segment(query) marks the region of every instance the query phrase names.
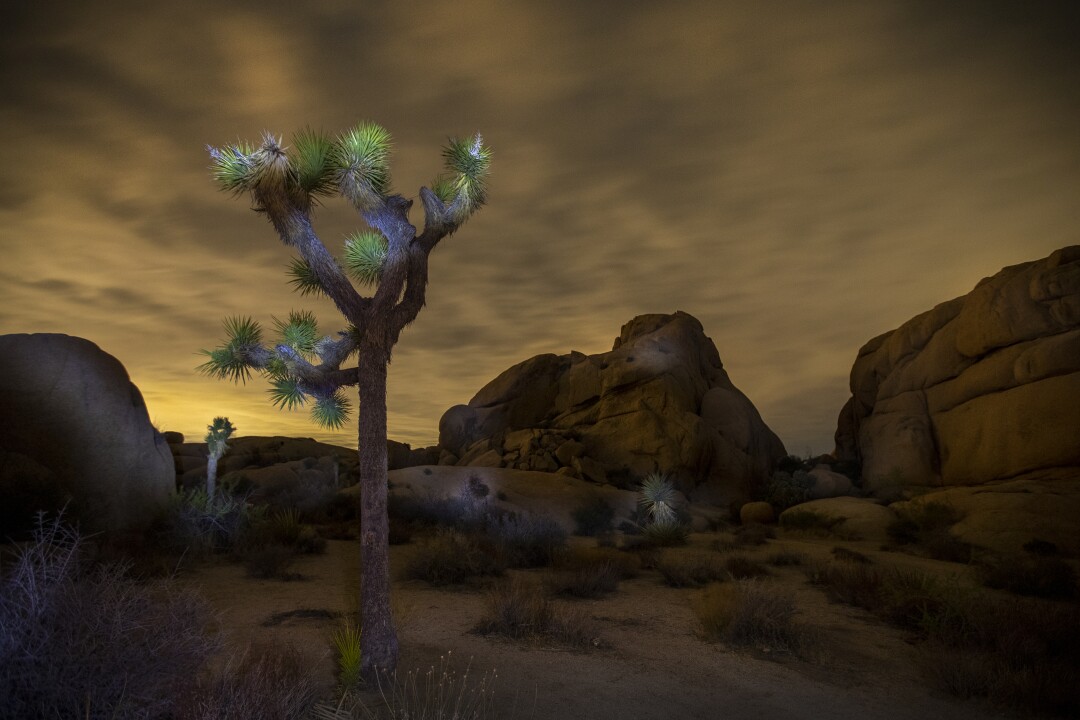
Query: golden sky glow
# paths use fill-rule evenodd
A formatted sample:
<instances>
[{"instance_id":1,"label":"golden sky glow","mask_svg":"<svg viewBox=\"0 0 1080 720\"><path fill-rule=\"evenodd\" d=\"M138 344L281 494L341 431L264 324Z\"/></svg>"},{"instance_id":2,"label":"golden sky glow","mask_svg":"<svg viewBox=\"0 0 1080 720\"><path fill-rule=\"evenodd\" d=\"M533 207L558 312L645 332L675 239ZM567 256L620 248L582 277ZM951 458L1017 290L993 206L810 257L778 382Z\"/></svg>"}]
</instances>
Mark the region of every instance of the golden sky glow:
<instances>
[{"instance_id":1,"label":"golden sky glow","mask_svg":"<svg viewBox=\"0 0 1080 720\"><path fill-rule=\"evenodd\" d=\"M422 446L435 442L439 416L510 365L540 352L607 352L622 323L641 313L687 311L700 319L733 378L793 453L829 452L851 365L861 344L933 305L969 291L985 275L1080 241L1080 94L1076 11L1057 4L974 2L532 2L525 0L436 2L85 3L41 1L1 9L0 332L63 332L88 338L123 361L161 427L200 436L214 415L228 415L242 434L288 434L355 444L355 423L336 435L318 431L303 412L283 413L270 406L261 380L238 387L196 375L197 350L217 344L226 315L249 314L266 323L301 307L316 311L326 334L340 329L332 306L292 294L283 272L291 254L247 203L214 190L203 146L256 138L264 129L287 136L306 125L336 132L363 118L383 124L395 137L394 188L411 197L440 170L444 138L481 131L495 153L489 205L435 251L427 306L394 351L388 398L390 437ZM322 239L335 252L358 223L342 201L330 201L316 219Z\"/></svg>"}]
</instances>

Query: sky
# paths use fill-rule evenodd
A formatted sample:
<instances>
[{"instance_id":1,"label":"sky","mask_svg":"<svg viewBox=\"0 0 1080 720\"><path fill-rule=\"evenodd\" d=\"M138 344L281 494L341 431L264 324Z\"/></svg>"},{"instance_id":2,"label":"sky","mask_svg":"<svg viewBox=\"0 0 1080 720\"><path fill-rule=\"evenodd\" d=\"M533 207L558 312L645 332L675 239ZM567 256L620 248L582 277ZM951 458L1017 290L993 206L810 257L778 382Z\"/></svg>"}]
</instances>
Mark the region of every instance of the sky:
<instances>
[{"instance_id":1,"label":"sky","mask_svg":"<svg viewBox=\"0 0 1080 720\"><path fill-rule=\"evenodd\" d=\"M454 2L142 2L4 2L0 16L0 333L59 332L88 338L123 362L159 427L200 439L213 416L228 415L241 435L301 435L355 447L355 420L338 433L319 430L303 412L272 408L260 378L239 386L198 375L199 350L218 345L225 316L250 315L266 324L296 308L315 310L327 335L342 328L331 304L293 294L284 272L292 255L247 201L215 190L204 146L258 138L264 130L286 137L308 125L335 134L362 120L378 122L394 135L393 188L411 198L440 171L446 138L481 133L494 152L488 205L433 253L427 306L395 347L388 388L389 437L420 447L436 443L439 417L510 366L539 353L607 352L623 324L639 314L686 311L700 319L732 378L794 455L829 452L855 355L865 342L935 305L970 291L981 278L1080 241L1080 13L1065 2L827 0L816 2L458 0ZM362 222L340 198L320 208L315 227L333 253Z\"/></svg>"}]
</instances>

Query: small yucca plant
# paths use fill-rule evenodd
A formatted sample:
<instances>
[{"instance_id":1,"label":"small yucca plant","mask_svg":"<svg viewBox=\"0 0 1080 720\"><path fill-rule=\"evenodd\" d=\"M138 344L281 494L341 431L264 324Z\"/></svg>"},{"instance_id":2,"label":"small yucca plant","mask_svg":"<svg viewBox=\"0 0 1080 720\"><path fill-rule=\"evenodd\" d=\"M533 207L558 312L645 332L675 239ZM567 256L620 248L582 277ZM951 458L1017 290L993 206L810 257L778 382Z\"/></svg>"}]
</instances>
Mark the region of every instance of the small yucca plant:
<instances>
[{"instance_id":1,"label":"small yucca plant","mask_svg":"<svg viewBox=\"0 0 1080 720\"><path fill-rule=\"evenodd\" d=\"M361 644L361 628L351 622L347 622L332 633L331 640L337 657L339 682L343 689L348 690L357 686L361 678L361 663L362 659Z\"/></svg>"},{"instance_id":2,"label":"small yucca plant","mask_svg":"<svg viewBox=\"0 0 1080 720\"><path fill-rule=\"evenodd\" d=\"M689 528L679 520L674 505L676 491L672 482L664 474L652 473L643 480L639 490L639 504L644 510L649 521L642 529L647 542L656 546L669 546L686 544Z\"/></svg>"},{"instance_id":3,"label":"small yucca plant","mask_svg":"<svg viewBox=\"0 0 1080 720\"><path fill-rule=\"evenodd\" d=\"M227 440L235 432L235 428L226 417L216 417L212 424L208 426L208 432L204 439L208 446L207 485L206 491L209 498L213 498L216 491L216 478L218 461L228 448Z\"/></svg>"}]
</instances>

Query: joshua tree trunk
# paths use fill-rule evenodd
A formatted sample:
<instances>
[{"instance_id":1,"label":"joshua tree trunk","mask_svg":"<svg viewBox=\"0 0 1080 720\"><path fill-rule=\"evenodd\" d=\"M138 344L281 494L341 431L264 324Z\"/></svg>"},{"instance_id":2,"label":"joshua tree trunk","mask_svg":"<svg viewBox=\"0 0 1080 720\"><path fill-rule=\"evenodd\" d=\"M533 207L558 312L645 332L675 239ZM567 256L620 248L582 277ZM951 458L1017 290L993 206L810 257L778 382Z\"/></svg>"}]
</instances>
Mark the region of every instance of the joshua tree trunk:
<instances>
[{"instance_id":1,"label":"joshua tree trunk","mask_svg":"<svg viewBox=\"0 0 1080 720\"><path fill-rule=\"evenodd\" d=\"M388 559L387 472L387 407L386 403L388 354L378 348L361 346L359 366L363 371L359 376L360 404L358 422L358 441L361 496L361 586L360 611L363 624L361 638L363 676L370 681L380 672L393 672L398 656L398 642L390 606L390 579Z\"/></svg>"},{"instance_id":2,"label":"joshua tree trunk","mask_svg":"<svg viewBox=\"0 0 1080 720\"><path fill-rule=\"evenodd\" d=\"M217 454L212 453L208 456L207 471L207 478L206 491L209 497L213 497L216 490L216 479L218 460L219 458Z\"/></svg>"}]
</instances>

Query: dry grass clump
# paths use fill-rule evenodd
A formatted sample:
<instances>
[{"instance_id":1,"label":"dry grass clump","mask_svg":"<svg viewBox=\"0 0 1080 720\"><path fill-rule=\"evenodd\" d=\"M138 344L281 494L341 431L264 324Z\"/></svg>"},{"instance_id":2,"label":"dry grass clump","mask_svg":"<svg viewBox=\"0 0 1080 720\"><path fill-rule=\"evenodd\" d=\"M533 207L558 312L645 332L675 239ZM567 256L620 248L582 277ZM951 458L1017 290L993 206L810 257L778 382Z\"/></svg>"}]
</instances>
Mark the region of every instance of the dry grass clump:
<instances>
[{"instance_id":1,"label":"dry grass clump","mask_svg":"<svg viewBox=\"0 0 1080 720\"><path fill-rule=\"evenodd\" d=\"M653 568L659 571L668 585L676 588L699 586L712 582L723 581L730 577L726 564L726 559L714 553L698 552L682 552L668 551L658 553L653 562Z\"/></svg>"},{"instance_id":2,"label":"dry grass clump","mask_svg":"<svg viewBox=\"0 0 1080 720\"><path fill-rule=\"evenodd\" d=\"M898 518L887 527L888 538L896 544L932 558L947 561L968 563L972 560L973 547L951 535L950 528L963 518L963 514L954 506L941 502L929 502L910 507L898 513Z\"/></svg>"},{"instance_id":3,"label":"dry grass clump","mask_svg":"<svg viewBox=\"0 0 1080 720\"><path fill-rule=\"evenodd\" d=\"M1032 555L1013 555L1004 557L990 557L982 559L977 566L979 577L982 583L989 588L1000 589L1020 595L1044 598L1069 599L1076 598L1078 589L1076 573L1066 561L1056 557Z\"/></svg>"},{"instance_id":4,"label":"dry grass clump","mask_svg":"<svg viewBox=\"0 0 1080 720\"><path fill-rule=\"evenodd\" d=\"M619 568L608 560L597 563L564 570L556 570L547 580L548 591L553 594L570 596L580 598L599 598L613 593L617 590L621 578Z\"/></svg>"},{"instance_id":5,"label":"dry grass clump","mask_svg":"<svg viewBox=\"0 0 1080 720\"><path fill-rule=\"evenodd\" d=\"M494 686L497 675L494 670L473 682L469 666L460 674L453 669L449 653L442 657L438 668L433 666L423 673L419 669L406 673L403 678L397 674L389 678L380 678L376 700L370 705L358 694L346 694L336 706L322 705L315 707L312 716L315 720L451 720L482 720L495 716Z\"/></svg>"},{"instance_id":6,"label":"dry grass clump","mask_svg":"<svg viewBox=\"0 0 1080 720\"><path fill-rule=\"evenodd\" d=\"M553 642L574 647L586 647L600 645L594 629L582 610L557 604L518 578L508 582L501 583L489 591L485 599L485 612L474 630L482 634L496 634L515 639L527 639Z\"/></svg>"},{"instance_id":7,"label":"dry grass clump","mask_svg":"<svg viewBox=\"0 0 1080 720\"><path fill-rule=\"evenodd\" d=\"M734 530L735 544L740 547L752 547L764 545L770 539L775 538L775 532L771 527L758 523L748 523L750 524L740 526Z\"/></svg>"},{"instance_id":8,"label":"dry grass clump","mask_svg":"<svg viewBox=\"0 0 1080 720\"><path fill-rule=\"evenodd\" d=\"M566 533L555 519L541 515L512 515L492 517L486 528L485 533L497 547L506 565L515 568L533 568L551 565L566 545Z\"/></svg>"},{"instance_id":9,"label":"dry grass clump","mask_svg":"<svg viewBox=\"0 0 1080 720\"><path fill-rule=\"evenodd\" d=\"M575 523L574 535L593 537L612 531L615 514L615 508L601 496L597 495L589 498L572 510L571 516Z\"/></svg>"},{"instance_id":10,"label":"dry grass clump","mask_svg":"<svg viewBox=\"0 0 1080 720\"><path fill-rule=\"evenodd\" d=\"M768 582L754 579L744 579L725 584L716 584L708 586L693 603L693 610L700 623L703 637L710 641L722 641L733 646L751 646L763 649L794 652L805 646L805 631L794 619L796 609L792 596Z\"/></svg>"},{"instance_id":11,"label":"dry grass clump","mask_svg":"<svg viewBox=\"0 0 1080 720\"><path fill-rule=\"evenodd\" d=\"M839 546L834 546L830 553L838 560L863 564L870 564L873 562L870 557L860 552Z\"/></svg>"},{"instance_id":12,"label":"dry grass clump","mask_svg":"<svg viewBox=\"0 0 1080 720\"><path fill-rule=\"evenodd\" d=\"M744 555L731 555L724 560L724 567L732 579L746 579L765 576L769 575L769 571L765 565Z\"/></svg>"},{"instance_id":13,"label":"dry grass clump","mask_svg":"<svg viewBox=\"0 0 1080 720\"><path fill-rule=\"evenodd\" d=\"M403 568L402 575L404 579L424 581L436 586L459 584L473 578L503 575L506 565L492 547L484 545L476 535L449 529L440 529L436 535L421 540L416 550Z\"/></svg>"}]
</instances>

